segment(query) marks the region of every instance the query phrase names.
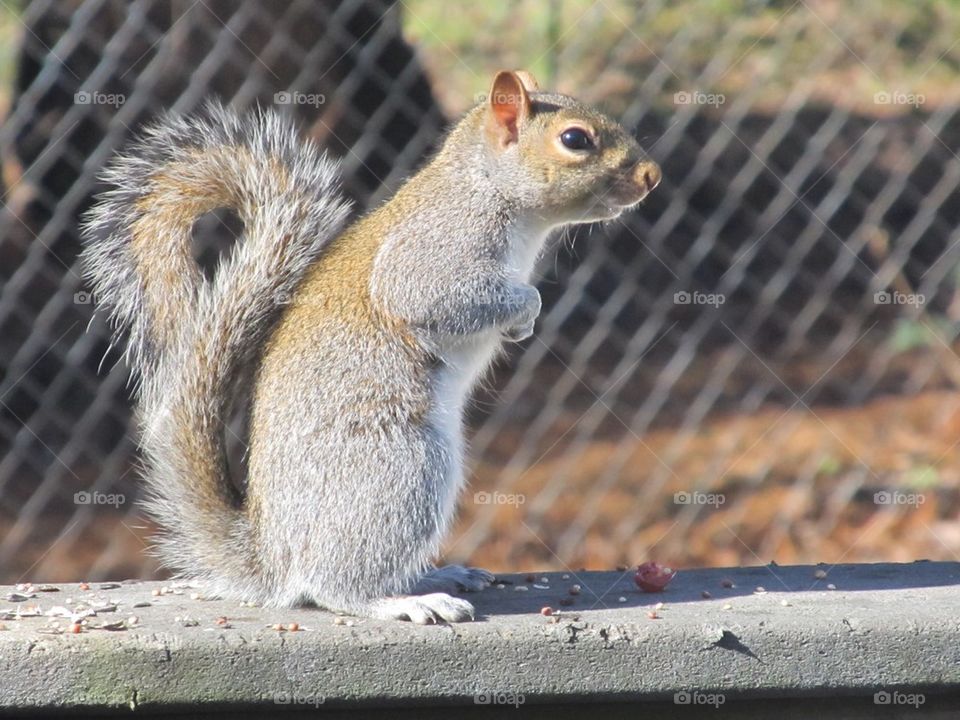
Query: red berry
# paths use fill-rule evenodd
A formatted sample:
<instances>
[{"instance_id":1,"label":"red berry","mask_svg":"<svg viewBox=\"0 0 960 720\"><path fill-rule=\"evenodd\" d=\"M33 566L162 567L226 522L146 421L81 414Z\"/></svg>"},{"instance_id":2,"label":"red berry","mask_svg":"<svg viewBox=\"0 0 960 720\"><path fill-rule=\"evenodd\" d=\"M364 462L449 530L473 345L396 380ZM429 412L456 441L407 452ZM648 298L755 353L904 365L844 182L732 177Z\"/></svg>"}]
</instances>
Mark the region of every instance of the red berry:
<instances>
[{"instance_id":1,"label":"red berry","mask_svg":"<svg viewBox=\"0 0 960 720\"><path fill-rule=\"evenodd\" d=\"M663 566L658 563L653 561L649 561L638 566L634 579L639 588L645 592L662 592L672 580L676 574L676 570Z\"/></svg>"}]
</instances>

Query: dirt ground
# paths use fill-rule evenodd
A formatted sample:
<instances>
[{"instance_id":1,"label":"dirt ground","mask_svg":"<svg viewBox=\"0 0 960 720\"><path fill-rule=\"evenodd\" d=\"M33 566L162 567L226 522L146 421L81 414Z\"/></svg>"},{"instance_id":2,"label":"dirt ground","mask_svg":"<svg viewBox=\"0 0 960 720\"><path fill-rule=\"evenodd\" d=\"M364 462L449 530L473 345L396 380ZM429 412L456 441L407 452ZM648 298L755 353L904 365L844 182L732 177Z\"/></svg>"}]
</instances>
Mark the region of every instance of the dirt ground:
<instances>
[{"instance_id":1,"label":"dirt ground","mask_svg":"<svg viewBox=\"0 0 960 720\"><path fill-rule=\"evenodd\" d=\"M881 397L857 408L771 408L749 416L717 416L691 434L667 428L621 442L594 443L566 473L565 490L541 512L537 508L537 496L560 469L553 453L525 472L513 491L529 498L521 507L503 506L493 509L489 539L470 560L493 568L586 567L601 568L656 559L679 567L766 563L904 561L920 558L955 559L960 555L960 526L956 522L960 498L960 392L932 391L909 397ZM485 509L466 499L460 530L466 533ZM610 479L610 463L615 457L623 469ZM458 540L449 545L456 553Z\"/></svg>"}]
</instances>

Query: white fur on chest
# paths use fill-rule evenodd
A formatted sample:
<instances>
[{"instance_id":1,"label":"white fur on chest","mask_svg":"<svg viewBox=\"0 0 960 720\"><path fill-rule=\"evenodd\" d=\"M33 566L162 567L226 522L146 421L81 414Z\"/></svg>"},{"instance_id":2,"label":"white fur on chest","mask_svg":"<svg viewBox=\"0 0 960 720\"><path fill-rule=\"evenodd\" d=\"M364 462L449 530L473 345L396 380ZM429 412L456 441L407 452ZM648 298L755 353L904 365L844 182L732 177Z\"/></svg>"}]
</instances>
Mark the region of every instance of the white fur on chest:
<instances>
[{"instance_id":1,"label":"white fur on chest","mask_svg":"<svg viewBox=\"0 0 960 720\"><path fill-rule=\"evenodd\" d=\"M441 349L442 363L432 376L431 407L428 416L431 426L445 437L452 461L445 494L441 500L443 517L452 517L457 497L464 482L463 465L463 434L462 427L464 406L478 379L486 370L503 343L500 328L491 328L480 333L460 339ZM509 236L508 250L504 258L508 276L520 283L528 283L548 230L519 224Z\"/></svg>"},{"instance_id":2,"label":"white fur on chest","mask_svg":"<svg viewBox=\"0 0 960 720\"><path fill-rule=\"evenodd\" d=\"M467 338L460 339L441 352L444 363L435 374L431 417L436 427L452 438L459 440L464 405L479 379L487 369L503 343L499 329L490 329ZM506 253L504 259L508 277L519 283L529 283L538 257L550 228L535 221L518 221L508 233Z\"/></svg>"},{"instance_id":3,"label":"white fur on chest","mask_svg":"<svg viewBox=\"0 0 960 720\"><path fill-rule=\"evenodd\" d=\"M443 363L435 370L432 379L431 404L427 419L432 428L444 438L450 457L449 471L441 499L442 515L446 518L452 517L457 499L465 480L463 469L464 459L464 445L462 425L464 405L472 390L477 379L484 371L502 343L500 331L493 329L464 340L454 348L450 348L443 352Z\"/></svg>"},{"instance_id":4,"label":"white fur on chest","mask_svg":"<svg viewBox=\"0 0 960 720\"><path fill-rule=\"evenodd\" d=\"M518 220L508 232L507 251L505 259L509 271L512 277L521 282L528 283L533 273L536 261L542 249L546 238L551 228L538 219Z\"/></svg>"}]
</instances>

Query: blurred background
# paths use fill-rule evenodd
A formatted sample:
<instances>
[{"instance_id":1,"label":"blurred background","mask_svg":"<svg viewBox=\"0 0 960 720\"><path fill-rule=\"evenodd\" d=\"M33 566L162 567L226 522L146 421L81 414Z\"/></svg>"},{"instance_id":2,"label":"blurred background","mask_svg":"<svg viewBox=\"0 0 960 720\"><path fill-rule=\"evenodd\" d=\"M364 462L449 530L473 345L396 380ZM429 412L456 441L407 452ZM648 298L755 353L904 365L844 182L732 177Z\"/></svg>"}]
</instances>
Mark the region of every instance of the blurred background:
<instances>
[{"instance_id":1,"label":"blurred background","mask_svg":"<svg viewBox=\"0 0 960 720\"><path fill-rule=\"evenodd\" d=\"M315 141L342 158L347 190L361 208L383 201L435 146L447 124L476 101L499 68L529 68L544 86L576 95L621 119L664 170L664 181L641 208L616 222L571 232L542 263L544 309L534 338L510 350L470 408L471 484L445 558L503 570L602 568L654 559L675 566L957 558L960 551L960 357L960 1L902 0L757 0L529 0L474 3L431 0L295 0L282 4L217 0L0 0L0 581L153 577L161 571L144 552L152 527L139 511L135 438L125 369L77 267L79 215L90 205L101 166L140 126L165 109L188 113L214 94L242 109L261 104L289 113ZM230 215L211 214L195 226L197 261L211 264L241 229ZM242 475L243 427L231 439L236 475Z\"/></svg>"}]
</instances>

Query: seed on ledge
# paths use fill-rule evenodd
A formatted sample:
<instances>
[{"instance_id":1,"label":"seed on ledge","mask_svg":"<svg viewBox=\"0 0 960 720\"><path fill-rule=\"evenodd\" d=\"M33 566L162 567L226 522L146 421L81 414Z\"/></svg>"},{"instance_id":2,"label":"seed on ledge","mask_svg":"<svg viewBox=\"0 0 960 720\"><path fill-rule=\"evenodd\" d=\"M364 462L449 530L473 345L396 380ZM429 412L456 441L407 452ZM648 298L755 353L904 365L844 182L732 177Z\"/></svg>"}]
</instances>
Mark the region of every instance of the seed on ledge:
<instances>
[{"instance_id":1,"label":"seed on ledge","mask_svg":"<svg viewBox=\"0 0 960 720\"><path fill-rule=\"evenodd\" d=\"M701 593L701 597L704 599L712 599L712 595L709 591L705 590L704 589Z\"/></svg>"},{"instance_id":2,"label":"seed on ledge","mask_svg":"<svg viewBox=\"0 0 960 720\"><path fill-rule=\"evenodd\" d=\"M570 587L568 591L570 595L579 595L581 591L581 587L579 584L575 584Z\"/></svg>"},{"instance_id":3,"label":"seed on ledge","mask_svg":"<svg viewBox=\"0 0 960 720\"><path fill-rule=\"evenodd\" d=\"M721 586L725 588L731 588L735 587L735 586L732 580L728 579L724 579L722 580L721 581Z\"/></svg>"},{"instance_id":4,"label":"seed on ledge","mask_svg":"<svg viewBox=\"0 0 960 720\"><path fill-rule=\"evenodd\" d=\"M825 570L821 569L817 569L814 573L814 577L817 579L823 579L827 577L827 573Z\"/></svg>"},{"instance_id":5,"label":"seed on ledge","mask_svg":"<svg viewBox=\"0 0 960 720\"><path fill-rule=\"evenodd\" d=\"M559 604L562 606L570 606L574 604L574 602L573 598L568 597L564 597L559 600Z\"/></svg>"}]
</instances>

